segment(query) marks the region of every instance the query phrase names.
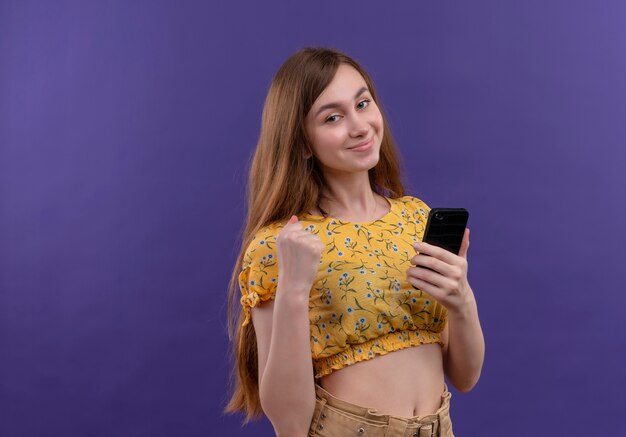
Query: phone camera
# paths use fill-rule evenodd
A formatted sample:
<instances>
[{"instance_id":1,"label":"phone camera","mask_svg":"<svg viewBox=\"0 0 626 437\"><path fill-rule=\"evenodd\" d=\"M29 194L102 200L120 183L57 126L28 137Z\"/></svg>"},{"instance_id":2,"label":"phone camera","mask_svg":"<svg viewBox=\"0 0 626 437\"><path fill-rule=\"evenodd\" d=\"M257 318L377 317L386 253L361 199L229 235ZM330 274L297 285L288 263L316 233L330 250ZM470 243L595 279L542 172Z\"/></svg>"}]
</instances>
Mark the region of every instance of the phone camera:
<instances>
[{"instance_id":1,"label":"phone camera","mask_svg":"<svg viewBox=\"0 0 626 437\"><path fill-rule=\"evenodd\" d=\"M435 219L441 220L443 219L443 215L442 214L438 212L439 213L437 213L434 215Z\"/></svg>"}]
</instances>

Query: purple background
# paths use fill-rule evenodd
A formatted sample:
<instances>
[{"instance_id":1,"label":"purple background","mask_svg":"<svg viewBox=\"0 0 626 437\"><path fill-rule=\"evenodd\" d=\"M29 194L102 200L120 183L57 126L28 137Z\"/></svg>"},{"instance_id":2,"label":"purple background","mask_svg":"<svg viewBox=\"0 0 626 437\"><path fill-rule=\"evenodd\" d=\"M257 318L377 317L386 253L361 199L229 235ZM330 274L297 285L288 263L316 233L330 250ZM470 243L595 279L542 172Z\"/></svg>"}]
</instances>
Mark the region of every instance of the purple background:
<instances>
[{"instance_id":1,"label":"purple background","mask_svg":"<svg viewBox=\"0 0 626 437\"><path fill-rule=\"evenodd\" d=\"M36 2L0 1L0 436L272 436L267 420L240 429L241 416L222 416L227 381L226 286L239 246L247 165L259 133L262 104L272 76L288 55L307 45L333 46L356 58L371 73L404 159L408 191L435 207L466 207L470 212L469 279L477 298L486 341L486 359L481 380L469 395L453 391L452 417L457 436L626 435L626 357L624 264L626 176L626 5L623 1L427 2L223 2Z\"/></svg>"}]
</instances>

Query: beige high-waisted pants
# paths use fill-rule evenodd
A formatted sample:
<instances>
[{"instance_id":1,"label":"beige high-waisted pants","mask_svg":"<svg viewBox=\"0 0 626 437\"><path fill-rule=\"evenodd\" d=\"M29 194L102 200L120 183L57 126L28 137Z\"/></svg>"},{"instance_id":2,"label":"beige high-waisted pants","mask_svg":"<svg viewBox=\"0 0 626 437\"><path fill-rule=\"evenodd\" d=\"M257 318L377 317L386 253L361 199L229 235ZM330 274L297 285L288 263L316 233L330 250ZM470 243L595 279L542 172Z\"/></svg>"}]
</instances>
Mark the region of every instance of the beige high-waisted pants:
<instances>
[{"instance_id":1,"label":"beige high-waisted pants","mask_svg":"<svg viewBox=\"0 0 626 437\"><path fill-rule=\"evenodd\" d=\"M450 401L451 395L446 384L441 396L442 400L441 406L435 413L423 416L405 417L377 414L373 409L351 403L334 397L316 383L316 405L308 436L331 437L362 436L367 437L454 437L450 416Z\"/></svg>"}]
</instances>

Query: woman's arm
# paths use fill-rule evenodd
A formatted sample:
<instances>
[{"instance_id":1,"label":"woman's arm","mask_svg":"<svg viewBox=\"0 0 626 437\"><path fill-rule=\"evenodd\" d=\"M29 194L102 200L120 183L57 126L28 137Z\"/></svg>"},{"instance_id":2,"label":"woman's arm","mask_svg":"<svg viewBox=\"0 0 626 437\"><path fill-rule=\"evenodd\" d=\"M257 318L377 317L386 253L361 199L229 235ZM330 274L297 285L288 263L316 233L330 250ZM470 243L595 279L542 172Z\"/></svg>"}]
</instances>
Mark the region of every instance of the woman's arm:
<instances>
[{"instance_id":1,"label":"woman's arm","mask_svg":"<svg viewBox=\"0 0 626 437\"><path fill-rule=\"evenodd\" d=\"M484 359L485 343L478 315L476 302L473 298L462 310L448 311L448 323L441 334L444 345L443 352L444 368L445 372L453 386L461 392L469 392L476 384L480 376Z\"/></svg>"},{"instance_id":2,"label":"woman's arm","mask_svg":"<svg viewBox=\"0 0 626 437\"><path fill-rule=\"evenodd\" d=\"M485 343L479 319L475 297L467 279L468 264L467 253L469 246L469 229L466 228L462 244L458 255L436 246L421 242L414 245L419 252L410 262L416 266L407 270L407 277L410 283L432 296L448 309L448 323L442 332L444 369L451 382L459 391L468 392L473 388L479 379L484 359Z\"/></svg>"},{"instance_id":3,"label":"woman's arm","mask_svg":"<svg viewBox=\"0 0 626 437\"><path fill-rule=\"evenodd\" d=\"M318 236L303 229L296 216L292 216L276 238L276 246L279 270L275 299L260 307L252 308L252 320L257 336L259 371L259 394L263 410L272 423L277 435L290 437L307 436L315 406L315 390L310 341L309 300L310 290L315 278L321 255L325 248Z\"/></svg>"},{"instance_id":4,"label":"woman's arm","mask_svg":"<svg viewBox=\"0 0 626 437\"><path fill-rule=\"evenodd\" d=\"M262 408L271 422L278 437L287 436L307 436L315 406L315 394L310 343L310 328L308 314L308 299L302 298L307 294L295 292L284 292L279 283L275 300L271 300L261 306L252 308L252 319L257 338L259 369L259 389Z\"/></svg>"}]
</instances>

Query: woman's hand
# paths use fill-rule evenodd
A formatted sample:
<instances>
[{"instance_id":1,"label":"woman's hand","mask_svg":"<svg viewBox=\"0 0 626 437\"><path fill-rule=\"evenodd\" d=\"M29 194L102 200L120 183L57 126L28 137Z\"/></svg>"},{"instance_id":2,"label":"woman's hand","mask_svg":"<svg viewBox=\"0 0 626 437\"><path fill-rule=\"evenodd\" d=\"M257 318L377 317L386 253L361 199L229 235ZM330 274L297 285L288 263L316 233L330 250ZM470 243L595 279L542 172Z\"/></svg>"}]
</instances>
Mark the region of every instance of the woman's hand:
<instances>
[{"instance_id":1,"label":"woman's hand","mask_svg":"<svg viewBox=\"0 0 626 437\"><path fill-rule=\"evenodd\" d=\"M284 288L285 284L289 284L288 288L293 288L297 290L306 290L307 295L314 280L319 266L321 255L325 248L318 236L302 228L295 214L278 234L276 240L278 262L279 264L279 277L278 281Z\"/></svg>"},{"instance_id":2,"label":"woman's hand","mask_svg":"<svg viewBox=\"0 0 626 437\"><path fill-rule=\"evenodd\" d=\"M468 267L467 256L470 229L466 228L458 256L445 249L422 242L415 243L414 247L419 252L411 260L411 264L417 266L407 269L407 279L411 284L429 294L450 311L455 312L461 312L476 300L468 282L467 275ZM422 268L422 266L430 268L434 271Z\"/></svg>"}]
</instances>

